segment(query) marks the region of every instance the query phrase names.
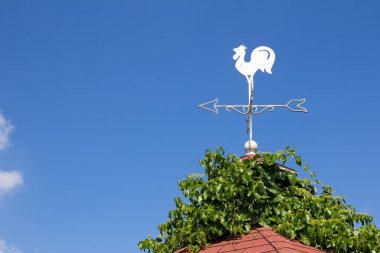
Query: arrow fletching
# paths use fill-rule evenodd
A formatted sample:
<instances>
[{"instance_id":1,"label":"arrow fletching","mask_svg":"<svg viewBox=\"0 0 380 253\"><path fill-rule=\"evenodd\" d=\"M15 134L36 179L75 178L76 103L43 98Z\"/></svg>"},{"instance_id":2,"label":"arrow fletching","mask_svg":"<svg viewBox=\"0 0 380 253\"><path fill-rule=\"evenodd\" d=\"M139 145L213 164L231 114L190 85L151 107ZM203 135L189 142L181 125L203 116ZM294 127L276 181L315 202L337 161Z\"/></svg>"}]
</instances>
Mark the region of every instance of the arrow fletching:
<instances>
[{"instance_id":1,"label":"arrow fletching","mask_svg":"<svg viewBox=\"0 0 380 253\"><path fill-rule=\"evenodd\" d=\"M302 106L306 101L306 99L304 98L302 99L293 99L289 101L286 105L286 107L290 110L294 112L302 112L306 113L308 112L307 109ZM294 103L298 103L295 106L295 108L290 107L293 106Z\"/></svg>"}]
</instances>

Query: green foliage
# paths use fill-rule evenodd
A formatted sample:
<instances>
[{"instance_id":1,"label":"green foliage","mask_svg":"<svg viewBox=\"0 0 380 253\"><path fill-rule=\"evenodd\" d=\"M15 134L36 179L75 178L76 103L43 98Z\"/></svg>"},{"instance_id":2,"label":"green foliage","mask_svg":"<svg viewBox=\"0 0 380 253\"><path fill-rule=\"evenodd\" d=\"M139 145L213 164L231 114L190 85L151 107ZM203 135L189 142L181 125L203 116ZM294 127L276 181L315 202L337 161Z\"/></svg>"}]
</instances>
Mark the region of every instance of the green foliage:
<instances>
[{"instance_id":1,"label":"green foliage","mask_svg":"<svg viewBox=\"0 0 380 253\"><path fill-rule=\"evenodd\" d=\"M366 214L359 213L340 196L334 196L332 188L321 183L312 171L310 175L311 179L300 179L294 174L279 169L277 163L285 163L292 157L298 166L302 166L301 156L296 155L295 149L287 148L274 154L267 154L242 161L233 154L225 155L223 150L220 146L214 153L208 150L200 164L205 168L205 175L194 174L188 175L186 179L177 183L185 198L175 198L175 209L170 211L168 221L158 226L159 234L157 238L150 237L139 242L139 248L150 253L164 253L173 252L187 246L190 252L197 252L203 247L217 240L249 232L252 225L269 226L277 232L291 239L296 239L308 245L337 252L380 252L380 231L372 222L372 217ZM321 194L317 196L317 186L322 188ZM359 223L361 227L355 229L354 226ZM303 170L308 171L309 167L305 165Z\"/></svg>"}]
</instances>

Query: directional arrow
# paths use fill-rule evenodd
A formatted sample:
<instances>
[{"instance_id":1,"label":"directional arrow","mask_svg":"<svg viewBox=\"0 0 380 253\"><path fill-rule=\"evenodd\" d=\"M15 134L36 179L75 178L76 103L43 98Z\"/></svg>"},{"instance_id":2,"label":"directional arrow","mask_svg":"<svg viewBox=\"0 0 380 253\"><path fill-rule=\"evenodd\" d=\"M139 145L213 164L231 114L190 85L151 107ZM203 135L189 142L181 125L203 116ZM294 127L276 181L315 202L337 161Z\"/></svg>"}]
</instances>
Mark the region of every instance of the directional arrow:
<instances>
[{"instance_id":1,"label":"directional arrow","mask_svg":"<svg viewBox=\"0 0 380 253\"><path fill-rule=\"evenodd\" d=\"M302 112L307 113L307 109L302 106L306 101L304 97L303 99L293 99L289 100L286 104L268 105L252 105L251 114L260 114L267 110L271 112L276 108L284 107L293 112ZM214 99L214 100L198 105L199 108L210 111L216 114L220 114L217 108L224 108L228 112L236 111L237 112L244 115L249 113L249 105L218 105L218 98Z\"/></svg>"}]
</instances>

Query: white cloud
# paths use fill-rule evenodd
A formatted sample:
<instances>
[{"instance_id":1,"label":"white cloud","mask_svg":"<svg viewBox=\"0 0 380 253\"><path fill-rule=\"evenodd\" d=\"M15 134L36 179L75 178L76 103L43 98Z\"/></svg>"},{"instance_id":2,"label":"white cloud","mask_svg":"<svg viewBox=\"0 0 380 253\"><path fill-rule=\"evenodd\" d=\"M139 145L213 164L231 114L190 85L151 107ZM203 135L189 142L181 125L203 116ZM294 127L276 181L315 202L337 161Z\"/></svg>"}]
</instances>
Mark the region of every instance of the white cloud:
<instances>
[{"instance_id":1,"label":"white cloud","mask_svg":"<svg viewBox=\"0 0 380 253\"><path fill-rule=\"evenodd\" d=\"M18 247L14 245L10 245L5 242L4 240L0 239L0 253L22 253L22 252Z\"/></svg>"},{"instance_id":2,"label":"white cloud","mask_svg":"<svg viewBox=\"0 0 380 253\"><path fill-rule=\"evenodd\" d=\"M0 113L0 150L4 149L8 146L10 142L9 140L9 136L14 128L10 121L8 120Z\"/></svg>"},{"instance_id":3,"label":"white cloud","mask_svg":"<svg viewBox=\"0 0 380 253\"><path fill-rule=\"evenodd\" d=\"M0 169L0 199L6 194L10 192L16 188L17 187L22 185L23 183L23 178L22 174L18 171L1 171ZM2 252L0 251L0 253L4 253Z\"/></svg>"},{"instance_id":4,"label":"white cloud","mask_svg":"<svg viewBox=\"0 0 380 253\"><path fill-rule=\"evenodd\" d=\"M0 200L6 194L10 192L19 186L23 185L23 178L22 174L18 171L4 171L0 170ZM4 149L10 144L9 136L14 128L12 124L0 113L0 150ZM4 240L0 238L0 253L22 253L22 251L16 246L12 244L7 244Z\"/></svg>"}]
</instances>

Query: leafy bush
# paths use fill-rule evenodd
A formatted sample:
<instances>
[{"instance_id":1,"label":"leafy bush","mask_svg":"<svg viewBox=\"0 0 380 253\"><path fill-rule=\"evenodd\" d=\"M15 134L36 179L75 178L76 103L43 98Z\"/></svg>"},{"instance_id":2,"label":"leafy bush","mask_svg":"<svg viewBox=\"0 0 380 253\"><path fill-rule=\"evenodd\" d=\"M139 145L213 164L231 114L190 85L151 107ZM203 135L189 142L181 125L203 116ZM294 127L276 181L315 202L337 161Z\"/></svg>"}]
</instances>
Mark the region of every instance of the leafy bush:
<instances>
[{"instance_id":1,"label":"leafy bush","mask_svg":"<svg viewBox=\"0 0 380 253\"><path fill-rule=\"evenodd\" d=\"M380 252L380 231L372 222L373 218L367 214L359 213L351 206L347 204L342 196L334 196L332 188L323 184L315 178L315 174L310 172L311 179L300 179L293 173L281 170L277 163L286 163L288 159L293 158L298 166L302 166L301 157L296 155L295 150L287 148L274 154L257 155L252 159L243 160L231 154L225 156L223 148L218 147L215 152L207 151L201 164L205 169L205 175L195 174L188 175L186 179L177 183L185 198L175 197L175 209L170 211L168 221L158 226L159 234L155 239L151 237L139 242L139 248L144 251L156 253L164 253L173 252L184 247L188 248L190 252L197 252L203 247L217 240L246 233L254 226L268 226L284 236L321 249L332 250L336 252ZM322 189L321 194L317 195L317 186ZM358 223L362 225L358 228L353 227ZM309 170L307 164L303 170Z\"/></svg>"}]
</instances>

